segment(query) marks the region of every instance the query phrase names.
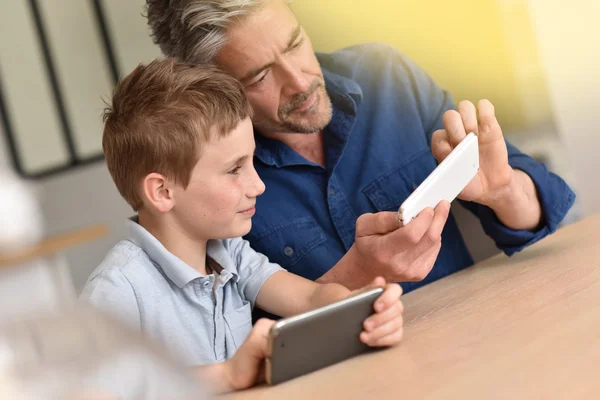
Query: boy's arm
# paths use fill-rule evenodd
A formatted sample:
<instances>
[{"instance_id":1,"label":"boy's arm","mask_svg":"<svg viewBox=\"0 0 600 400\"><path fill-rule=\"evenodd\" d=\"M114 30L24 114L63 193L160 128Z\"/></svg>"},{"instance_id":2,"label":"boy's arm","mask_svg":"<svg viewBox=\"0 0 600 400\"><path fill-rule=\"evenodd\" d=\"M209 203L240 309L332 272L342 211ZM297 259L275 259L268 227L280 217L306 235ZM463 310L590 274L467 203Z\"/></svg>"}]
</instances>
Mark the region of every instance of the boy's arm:
<instances>
[{"instance_id":1,"label":"boy's arm","mask_svg":"<svg viewBox=\"0 0 600 400\"><path fill-rule=\"evenodd\" d=\"M230 392L235 390L233 383L231 380L230 366L227 361L223 362L220 362L213 364L198 366L192 368L192 373L197 376L199 380L208 384L214 394L218 394Z\"/></svg>"},{"instance_id":2,"label":"boy's arm","mask_svg":"<svg viewBox=\"0 0 600 400\"><path fill-rule=\"evenodd\" d=\"M259 292L256 301L257 306L270 313L284 317L295 315L320 307L345 298L349 296L351 292L345 287L337 283L319 284L286 271L279 271L274 274L264 283Z\"/></svg>"},{"instance_id":3,"label":"boy's arm","mask_svg":"<svg viewBox=\"0 0 600 400\"><path fill-rule=\"evenodd\" d=\"M256 322L247 338L232 358L224 362L209 365L194 367L193 372L198 378L212 387L212 391L216 394L245 389L250 387L264 379L264 359L270 355L268 352L268 333L275 321L265 319L261 319Z\"/></svg>"}]
</instances>

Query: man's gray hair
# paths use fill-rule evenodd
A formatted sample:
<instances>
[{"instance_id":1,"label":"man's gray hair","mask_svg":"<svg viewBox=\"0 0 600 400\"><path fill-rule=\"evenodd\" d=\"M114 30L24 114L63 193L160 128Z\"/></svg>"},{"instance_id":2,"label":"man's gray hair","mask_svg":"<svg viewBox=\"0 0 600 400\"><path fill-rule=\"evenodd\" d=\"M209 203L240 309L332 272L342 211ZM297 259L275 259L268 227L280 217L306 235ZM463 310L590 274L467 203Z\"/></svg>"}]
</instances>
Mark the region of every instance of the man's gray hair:
<instances>
[{"instance_id":1,"label":"man's gray hair","mask_svg":"<svg viewBox=\"0 0 600 400\"><path fill-rule=\"evenodd\" d=\"M159 46L165 55L184 61L203 64L212 64L216 54L226 45L226 33L232 22L256 10L269 0L146 0L147 17L154 42Z\"/></svg>"}]
</instances>

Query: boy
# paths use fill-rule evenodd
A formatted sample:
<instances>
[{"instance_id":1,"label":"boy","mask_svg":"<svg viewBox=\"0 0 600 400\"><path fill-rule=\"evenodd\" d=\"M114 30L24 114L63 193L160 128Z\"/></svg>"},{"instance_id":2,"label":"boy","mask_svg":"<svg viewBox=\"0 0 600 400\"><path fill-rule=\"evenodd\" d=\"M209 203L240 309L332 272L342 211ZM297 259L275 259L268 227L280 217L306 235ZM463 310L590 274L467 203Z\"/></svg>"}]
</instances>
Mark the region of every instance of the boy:
<instances>
[{"instance_id":1,"label":"boy","mask_svg":"<svg viewBox=\"0 0 600 400\"><path fill-rule=\"evenodd\" d=\"M273 321L259 320L253 329L251 322L251 310L254 304L275 315L289 316L313 309L349 296L351 292L341 285L315 283L287 272L251 249L241 237L249 232L256 198L266 189L253 167L254 140L250 108L241 86L236 80L210 67L197 68L168 58L139 66L116 87L111 106L104 113L103 147L109 171L120 193L139 215L128 223L129 237L115 246L91 276L81 296L161 342L188 366L211 364L196 368L222 391L247 388L257 381L266 350L266 336ZM402 333L402 308L399 284L389 284L375 305L376 314L366 320L360 339L371 346L389 346L399 343ZM382 286L386 283L379 277L369 286Z\"/></svg>"}]
</instances>

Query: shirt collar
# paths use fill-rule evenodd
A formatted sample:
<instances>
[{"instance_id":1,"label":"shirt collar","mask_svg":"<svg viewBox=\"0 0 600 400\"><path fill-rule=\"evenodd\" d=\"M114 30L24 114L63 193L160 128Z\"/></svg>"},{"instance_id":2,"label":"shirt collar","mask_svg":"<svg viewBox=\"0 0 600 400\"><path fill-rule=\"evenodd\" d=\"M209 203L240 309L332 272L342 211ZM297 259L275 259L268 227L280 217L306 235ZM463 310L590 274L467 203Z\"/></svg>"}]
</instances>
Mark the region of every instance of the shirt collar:
<instances>
[{"instance_id":1,"label":"shirt collar","mask_svg":"<svg viewBox=\"0 0 600 400\"><path fill-rule=\"evenodd\" d=\"M205 277L201 273L196 270L168 251L154 236L138 223L138 218L135 216L126 221L128 234L127 239L133 243L144 251L154 263L156 267L161 269L167 276L172 281L181 289L190 282L196 279ZM224 257L222 253L226 251L220 241L216 240L210 240L207 244L207 254L217 262L223 269L221 274L231 274L235 281L239 280L236 267L231 260L227 260L229 257Z\"/></svg>"},{"instance_id":2,"label":"shirt collar","mask_svg":"<svg viewBox=\"0 0 600 400\"><path fill-rule=\"evenodd\" d=\"M324 78L327 92L332 102L332 106L343 114L356 114L358 105L362 102L362 91L358 83L351 79L322 68ZM282 142L272 139L264 137L255 131L255 136L256 146L255 155L262 163L273 166L280 167L295 165L317 165L308 161ZM338 114L334 111L334 118Z\"/></svg>"}]
</instances>

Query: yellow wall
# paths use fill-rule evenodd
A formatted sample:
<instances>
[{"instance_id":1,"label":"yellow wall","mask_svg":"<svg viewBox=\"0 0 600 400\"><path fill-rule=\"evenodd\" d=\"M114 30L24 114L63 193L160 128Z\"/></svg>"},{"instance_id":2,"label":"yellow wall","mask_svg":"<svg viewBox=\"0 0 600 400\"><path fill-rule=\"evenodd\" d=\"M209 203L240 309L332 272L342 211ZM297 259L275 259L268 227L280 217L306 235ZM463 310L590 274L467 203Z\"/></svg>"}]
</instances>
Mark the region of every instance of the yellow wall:
<instances>
[{"instance_id":1,"label":"yellow wall","mask_svg":"<svg viewBox=\"0 0 600 400\"><path fill-rule=\"evenodd\" d=\"M525 0L511 2L511 8L502 8L497 0L362 0L358 1L342 0L294 0L292 7L310 36L317 51L330 51L353 44L368 42L380 42L389 43L411 58L434 78L438 84L452 93L456 102L465 99L475 101L481 98L488 98L496 105L498 117L504 128L517 128L546 121L550 114L545 92L544 79L539 64ZM507 24L511 25L510 31L505 29Z\"/></svg>"}]
</instances>

